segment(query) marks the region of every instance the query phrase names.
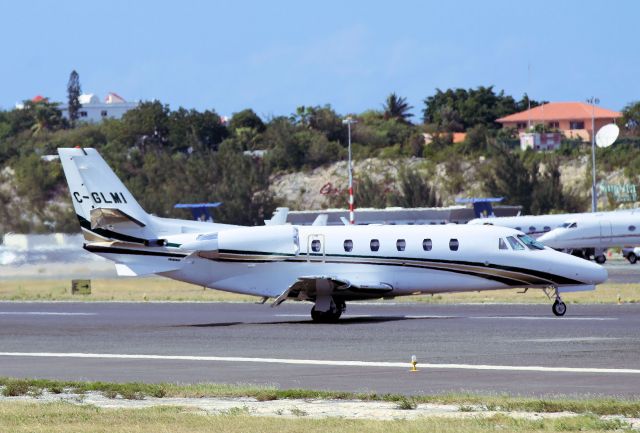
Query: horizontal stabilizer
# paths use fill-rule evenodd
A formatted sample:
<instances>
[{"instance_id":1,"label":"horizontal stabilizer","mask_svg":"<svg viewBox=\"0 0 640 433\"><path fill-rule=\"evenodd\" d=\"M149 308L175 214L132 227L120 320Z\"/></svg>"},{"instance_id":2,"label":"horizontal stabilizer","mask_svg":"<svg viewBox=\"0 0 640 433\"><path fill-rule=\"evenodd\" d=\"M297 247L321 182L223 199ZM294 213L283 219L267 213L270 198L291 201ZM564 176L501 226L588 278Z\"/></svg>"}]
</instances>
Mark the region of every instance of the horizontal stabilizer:
<instances>
[{"instance_id":1,"label":"horizontal stabilizer","mask_svg":"<svg viewBox=\"0 0 640 433\"><path fill-rule=\"evenodd\" d=\"M112 208L97 208L90 211L91 225L91 229L103 228L112 230L115 226L123 227L128 226L132 228L139 227L145 227L145 224L122 211L123 210Z\"/></svg>"},{"instance_id":2,"label":"horizontal stabilizer","mask_svg":"<svg viewBox=\"0 0 640 433\"><path fill-rule=\"evenodd\" d=\"M182 265L180 262L166 262L164 263L115 263L116 271L119 276L142 276L174 271L180 269Z\"/></svg>"}]
</instances>

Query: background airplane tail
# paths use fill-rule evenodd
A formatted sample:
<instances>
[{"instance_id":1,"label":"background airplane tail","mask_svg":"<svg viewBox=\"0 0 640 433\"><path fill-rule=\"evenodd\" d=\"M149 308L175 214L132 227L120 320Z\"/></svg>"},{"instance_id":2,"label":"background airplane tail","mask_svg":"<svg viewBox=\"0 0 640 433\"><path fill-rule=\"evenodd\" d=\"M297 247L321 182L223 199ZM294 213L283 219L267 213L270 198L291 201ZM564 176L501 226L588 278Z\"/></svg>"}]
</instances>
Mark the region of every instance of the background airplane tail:
<instances>
[{"instance_id":1,"label":"background airplane tail","mask_svg":"<svg viewBox=\"0 0 640 433\"><path fill-rule=\"evenodd\" d=\"M150 218L124 185L96 150L91 148L59 148L58 152L68 184L74 209L82 227L85 238L90 241L118 240L128 242L147 243L146 239L153 239L153 234L149 228Z\"/></svg>"}]
</instances>

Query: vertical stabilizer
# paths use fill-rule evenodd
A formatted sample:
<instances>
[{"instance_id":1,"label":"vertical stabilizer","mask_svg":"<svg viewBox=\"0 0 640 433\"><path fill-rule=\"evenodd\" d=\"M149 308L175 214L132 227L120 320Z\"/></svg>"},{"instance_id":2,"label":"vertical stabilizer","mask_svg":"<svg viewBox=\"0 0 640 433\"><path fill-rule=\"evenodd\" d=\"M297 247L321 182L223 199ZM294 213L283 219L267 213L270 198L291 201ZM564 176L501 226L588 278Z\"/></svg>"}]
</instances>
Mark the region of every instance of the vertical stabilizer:
<instances>
[{"instance_id":1,"label":"vertical stabilizer","mask_svg":"<svg viewBox=\"0 0 640 433\"><path fill-rule=\"evenodd\" d=\"M124 185L96 150L91 148L59 148L58 152L69 187L72 202L87 240L117 240L142 243L154 237L149 225L149 216L142 208Z\"/></svg>"}]
</instances>

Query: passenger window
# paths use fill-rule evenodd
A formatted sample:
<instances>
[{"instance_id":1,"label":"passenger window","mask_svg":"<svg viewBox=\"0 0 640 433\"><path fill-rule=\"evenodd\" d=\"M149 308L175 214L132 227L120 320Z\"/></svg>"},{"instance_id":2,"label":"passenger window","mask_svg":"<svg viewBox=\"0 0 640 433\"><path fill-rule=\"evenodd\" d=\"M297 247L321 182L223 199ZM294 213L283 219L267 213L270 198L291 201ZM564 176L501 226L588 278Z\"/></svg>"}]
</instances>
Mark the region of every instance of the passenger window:
<instances>
[{"instance_id":1,"label":"passenger window","mask_svg":"<svg viewBox=\"0 0 640 433\"><path fill-rule=\"evenodd\" d=\"M320 252L321 248L321 245L320 240L316 239L311 241L311 250L314 252Z\"/></svg>"},{"instance_id":2,"label":"passenger window","mask_svg":"<svg viewBox=\"0 0 640 433\"><path fill-rule=\"evenodd\" d=\"M548 232L552 229L548 226L544 226L543 230L545 231L543 232Z\"/></svg>"},{"instance_id":3,"label":"passenger window","mask_svg":"<svg viewBox=\"0 0 640 433\"><path fill-rule=\"evenodd\" d=\"M524 246L513 237L512 236L508 236L510 237L507 237L507 240L510 245L512 249L517 250L523 250L525 249Z\"/></svg>"},{"instance_id":4,"label":"passenger window","mask_svg":"<svg viewBox=\"0 0 640 433\"><path fill-rule=\"evenodd\" d=\"M515 227L515 230L521 231L521 227Z\"/></svg>"},{"instance_id":5,"label":"passenger window","mask_svg":"<svg viewBox=\"0 0 640 433\"><path fill-rule=\"evenodd\" d=\"M430 239L424 239L422 244L424 252L425 251L431 251L432 249L432 240Z\"/></svg>"},{"instance_id":6,"label":"passenger window","mask_svg":"<svg viewBox=\"0 0 640 433\"><path fill-rule=\"evenodd\" d=\"M502 250L508 250L507 244L505 242L502 238L499 238L499 249Z\"/></svg>"},{"instance_id":7,"label":"passenger window","mask_svg":"<svg viewBox=\"0 0 640 433\"><path fill-rule=\"evenodd\" d=\"M536 229L534 226L530 226L529 229L529 233L535 233Z\"/></svg>"},{"instance_id":8,"label":"passenger window","mask_svg":"<svg viewBox=\"0 0 640 433\"><path fill-rule=\"evenodd\" d=\"M635 231L636 227L634 225L630 225L628 228L629 231Z\"/></svg>"},{"instance_id":9,"label":"passenger window","mask_svg":"<svg viewBox=\"0 0 640 433\"><path fill-rule=\"evenodd\" d=\"M347 252L351 252L353 249L353 241L351 240L345 240L344 243L344 251Z\"/></svg>"},{"instance_id":10,"label":"passenger window","mask_svg":"<svg viewBox=\"0 0 640 433\"><path fill-rule=\"evenodd\" d=\"M371 251L377 252L379 249L380 245L379 240L375 239L372 239L370 242L370 247Z\"/></svg>"},{"instance_id":11,"label":"passenger window","mask_svg":"<svg viewBox=\"0 0 640 433\"><path fill-rule=\"evenodd\" d=\"M398 239L396 243L396 247L398 251L405 251L406 245L406 241L403 239Z\"/></svg>"},{"instance_id":12,"label":"passenger window","mask_svg":"<svg viewBox=\"0 0 640 433\"><path fill-rule=\"evenodd\" d=\"M450 239L449 246L450 250L453 251L457 251L459 247L459 241L456 239Z\"/></svg>"}]
</instances>

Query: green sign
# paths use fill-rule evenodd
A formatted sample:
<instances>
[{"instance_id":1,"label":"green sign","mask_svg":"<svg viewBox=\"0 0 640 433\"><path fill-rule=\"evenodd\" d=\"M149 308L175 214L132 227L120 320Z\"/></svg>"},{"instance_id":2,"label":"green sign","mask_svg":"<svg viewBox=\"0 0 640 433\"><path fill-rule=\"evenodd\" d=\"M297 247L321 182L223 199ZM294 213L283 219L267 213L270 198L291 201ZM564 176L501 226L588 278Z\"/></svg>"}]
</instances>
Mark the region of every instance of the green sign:
<instances>
[{"instance_id":1,"label":"green sign","mask_svg":"<svg viewBox=\"0 0 640 433\"><path fill-rule=\"evenodd\" d=\"M614 184L600 183L599 187L601 194L611 194L616 201L617 202L637 202L637 196L636 185L632 184Z\"/></svg>"}]
</instances>

